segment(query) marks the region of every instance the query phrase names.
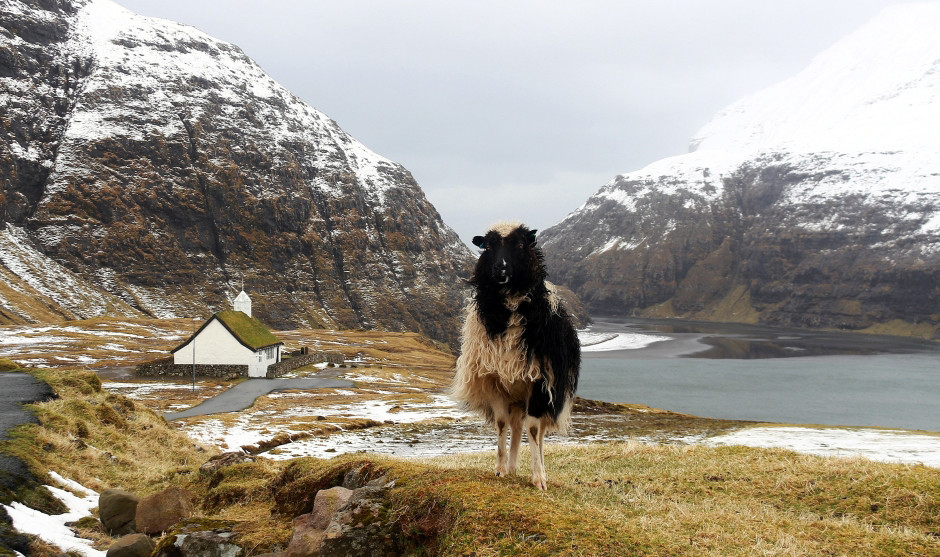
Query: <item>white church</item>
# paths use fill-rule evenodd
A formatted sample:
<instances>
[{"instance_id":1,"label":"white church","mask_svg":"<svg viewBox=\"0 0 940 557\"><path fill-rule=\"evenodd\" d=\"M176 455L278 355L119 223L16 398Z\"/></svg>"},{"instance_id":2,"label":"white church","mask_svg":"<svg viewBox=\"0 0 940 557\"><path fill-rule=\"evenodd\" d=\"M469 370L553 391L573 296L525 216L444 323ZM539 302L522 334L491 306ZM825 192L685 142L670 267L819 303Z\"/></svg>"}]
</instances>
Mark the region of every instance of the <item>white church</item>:
<instances>
[{"instance_id":1,"label":"white church","mask_svg":"<svg viewBox=\"0 0 940 557\"><path fill-rule=\"evenodd\" d=\"M248 365L248 377L266 377L268 365L281 361L283 343L276 337L259 321L252 317L251 301L248 295L242 290L234 301L234 309L217 312L186 341L172 351L174 364L197 365Z\"/></svg>"}]
</instances>

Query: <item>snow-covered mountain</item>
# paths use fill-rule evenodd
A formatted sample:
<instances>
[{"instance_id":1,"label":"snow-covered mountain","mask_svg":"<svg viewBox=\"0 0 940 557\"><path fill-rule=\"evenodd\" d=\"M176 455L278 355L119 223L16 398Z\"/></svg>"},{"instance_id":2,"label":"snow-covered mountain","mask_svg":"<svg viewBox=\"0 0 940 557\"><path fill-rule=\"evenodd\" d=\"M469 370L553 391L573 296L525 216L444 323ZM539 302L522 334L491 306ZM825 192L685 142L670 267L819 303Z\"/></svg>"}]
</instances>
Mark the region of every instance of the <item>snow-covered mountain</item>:
<instances>
[{"instance_id":1,"label":"snow-covered mountain","mask_svg":"<svg viewBox=\"0 0 940 557\"><path fill-rule=\"evenodd\" d=\"M454 340L461 294L458 277L469 263L470 253L443 222L407 169L367 149L327 117L282 88L238 48L182 24L135 15L108 0L0 1L0 272L8 279L0 290L0 322L41 319L34 307L38 298L48 313L68 317L88 317L108 313L183 316L227 306L227 297L243 283L254 295L256 314L273 326L360 326L423 331L440 340ZM66 275L83 285L75 288L56 278Z\"/></svg>"},{"instance_id":2,"label":"snow-covered mountain","mask_svg":"<svg viewBox=\"0 0 940 557\"><path fill-rule=\"evenodd\" d=\"M934 335L940 323L940 32L940 2L894 6L823 53L798 75L739 101L721 112L692 139L690 153L657 161L640 170L615 177L568 217L544 233L543 243L556 280L566 283L595 311L859 329L867 328Z\"/></svg>"}]
</instances>

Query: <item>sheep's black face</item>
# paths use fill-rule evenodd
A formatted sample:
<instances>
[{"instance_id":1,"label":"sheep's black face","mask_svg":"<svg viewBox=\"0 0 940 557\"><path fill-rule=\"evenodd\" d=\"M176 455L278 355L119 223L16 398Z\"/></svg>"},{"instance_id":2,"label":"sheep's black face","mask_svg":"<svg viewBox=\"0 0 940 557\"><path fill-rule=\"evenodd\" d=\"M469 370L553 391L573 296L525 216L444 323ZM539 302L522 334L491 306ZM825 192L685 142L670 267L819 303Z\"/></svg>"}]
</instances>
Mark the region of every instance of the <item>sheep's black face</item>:
<instances>
[{"instance_id":1,"label":"sheep's black face","mask_svg":"<svg viewBox=\"0 0 940 557\"><path fill-rule=\"evenodd\" d=\"M473 237L473 244L483 250L477 263L472 282L479 288L491 288L503 291L519 293L528 291L544 278L542 267L542 255L540 249L536 247L536 230L530 230L524 226L518 226L504 235L496 230L491 230L484 236Z\"/></svg>"}]
</instances>

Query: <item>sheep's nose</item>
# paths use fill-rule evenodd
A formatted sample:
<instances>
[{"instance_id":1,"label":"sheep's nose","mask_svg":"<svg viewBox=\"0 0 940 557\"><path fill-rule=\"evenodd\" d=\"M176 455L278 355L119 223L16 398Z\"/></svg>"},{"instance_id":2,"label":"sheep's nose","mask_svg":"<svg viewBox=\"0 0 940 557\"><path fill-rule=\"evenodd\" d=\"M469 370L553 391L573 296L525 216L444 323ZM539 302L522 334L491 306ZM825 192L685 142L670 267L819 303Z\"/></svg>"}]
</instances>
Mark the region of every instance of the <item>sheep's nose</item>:
<instances>
[{"instance_id":1,"label":"sheep's nose","mask_svg":"<svg viewBox=\"0 0 940 557\"><path fill-rule=\"evenodd\" d=\"M505 284L509 281L508 270L508 265L507 261L502 257L494 266L494 274L496 279L499 284Z\"/></svg>"}]
</instances>

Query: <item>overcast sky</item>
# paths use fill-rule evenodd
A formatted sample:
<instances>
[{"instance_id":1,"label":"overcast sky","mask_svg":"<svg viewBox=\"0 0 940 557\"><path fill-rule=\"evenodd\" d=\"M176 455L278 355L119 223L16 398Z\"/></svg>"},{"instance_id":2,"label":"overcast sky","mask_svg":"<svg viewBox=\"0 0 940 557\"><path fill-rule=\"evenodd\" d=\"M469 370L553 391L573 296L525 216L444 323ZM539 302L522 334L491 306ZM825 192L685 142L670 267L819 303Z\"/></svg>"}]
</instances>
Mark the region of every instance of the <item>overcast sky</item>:
<instances>
[{"instance_id":1,"label":"overcast sky","mask_svg":"<svg viewBox=\"0 0 940 557\"><path fill-rule=\"evenodd\" d=\"M116 0L136 13L179 21L239 46L279 83L328 116L372 150L409 168L442 217L466 241L497 220L516 217L541 230L557 223L616 174L636 170L661 158L687 152L689 139L720 110L732 102L799 72L820 52L876 15L891 0L683 0L611 1L304 0Z\"/></svg>"}]
</instances>

